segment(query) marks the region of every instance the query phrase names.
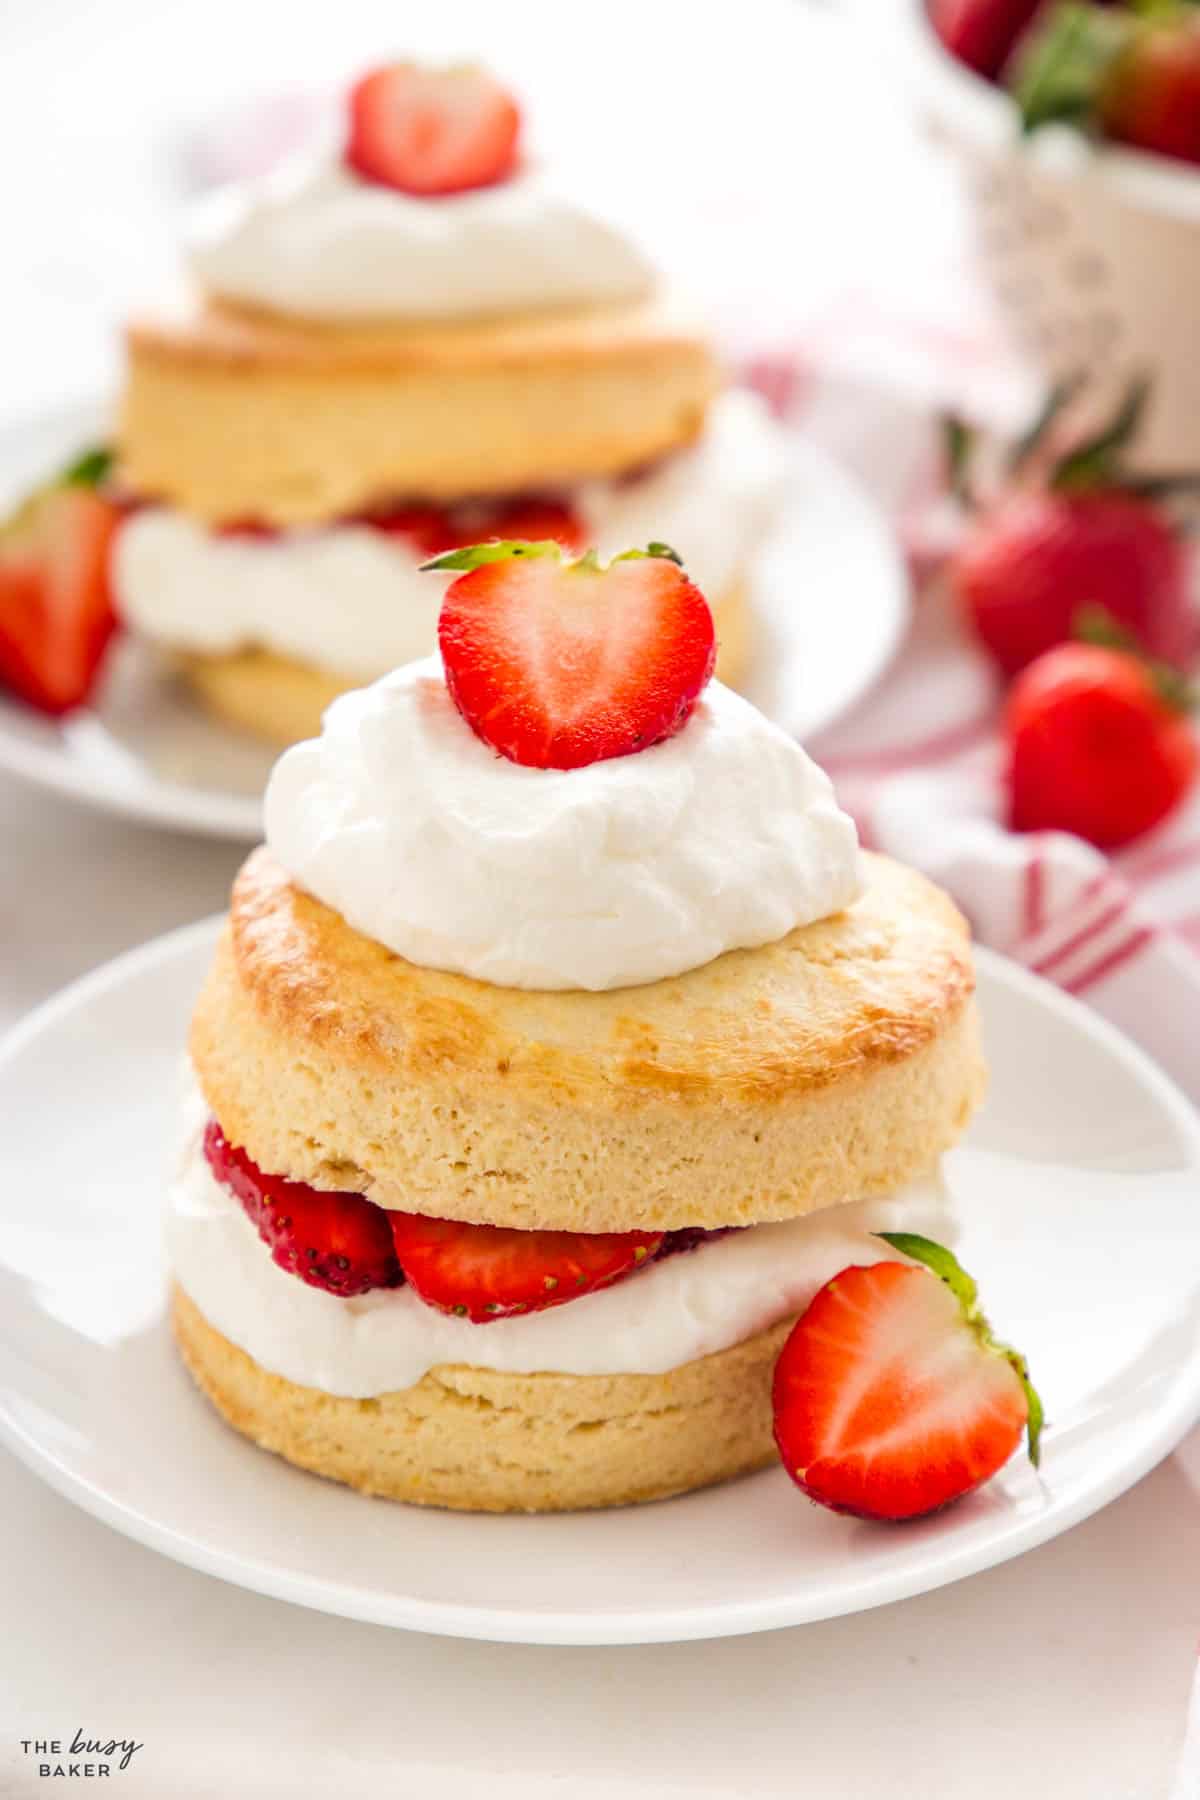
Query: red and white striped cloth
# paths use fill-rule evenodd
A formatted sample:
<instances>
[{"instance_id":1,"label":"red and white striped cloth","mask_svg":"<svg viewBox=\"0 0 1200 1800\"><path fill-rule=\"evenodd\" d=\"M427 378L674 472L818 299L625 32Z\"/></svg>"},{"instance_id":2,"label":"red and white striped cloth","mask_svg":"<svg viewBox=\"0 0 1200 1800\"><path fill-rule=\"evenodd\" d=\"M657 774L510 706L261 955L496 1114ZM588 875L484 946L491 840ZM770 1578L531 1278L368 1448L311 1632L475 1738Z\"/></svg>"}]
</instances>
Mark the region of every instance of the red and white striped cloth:
<instances>
[{"instance_id":1,"label":"red and white striped cloth","mask_svg":"<svg viewBox=\"0 0 1200 1800\"><path fill-rule=\"evenodd\" d=\"M863 704L809 746L836 782L840 800L856 817L864 843L919 867L949 890L965 910L979 939L1084 999L1142 1044L1200 1102L1200 835L1200 788L1162 828L1112 857L1065 833L1013 834L1003 824L1003 773L998 721L1001 693L987 660L963 632L936 568L941 545L936 443L929 408L884 387L809 372L805 358L776 357L753 362L746 372L780 414L838 452L891 510L909 555L916 597L908 637L893 667Z\"/></svg>"}]
</instances>

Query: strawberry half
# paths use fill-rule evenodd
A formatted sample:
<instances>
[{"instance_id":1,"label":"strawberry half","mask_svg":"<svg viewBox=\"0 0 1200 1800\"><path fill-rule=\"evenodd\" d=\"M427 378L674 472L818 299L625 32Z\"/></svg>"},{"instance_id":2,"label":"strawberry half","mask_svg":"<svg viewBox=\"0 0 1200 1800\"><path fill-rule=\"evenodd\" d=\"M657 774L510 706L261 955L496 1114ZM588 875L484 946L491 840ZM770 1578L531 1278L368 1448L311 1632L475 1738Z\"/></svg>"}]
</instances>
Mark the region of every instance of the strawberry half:
<instances>
[{"instance_id":1,"label":"strawberry half","mask_svg":"<svg viewBox=\"0 0 1200 1800\"><path fill-rule=\"evenodd\" d=\"M204 1153L214 1174L240 1201L278 1265L314 1286L344 1297L399 1284L402 1279L393 1248L387 1213L358 1193L321 1190L262 1171L243 1150L230 1144L216 1120L209 1120L204 1139Z\"/></svg>"},{"instance_id":2,"label":"strawberry half","mask_svg":"<svg viewBox=\"0 0 1200 1800\"><path fill-rule=\"evenodd\" d=\"M788 1474L811 1499L833 1510L873 1519L901 1520L932 1513L980 1485L1003 1467L1027 1432L1030 1458L1037 1465L1043 1409L1019 1353L995 1341L978 1305L977 1286L947 1249L915 1234L879 1234L893 1247L923 1266L894 1262L847 1268L822 1288L793 1329L776 1366L773 1393L776 1441Z\"/></svg>"},{"instance_id":3,"label":"strawberry half","mask_svg":"<svg viewBox=\"0 0 1200 1800\"><path fill-rule=\"evenodd\" d=\"M345 152L347 165L368 182L419 196L445 195L493 185L509 177L516 164L521 115L514 98L486 71L473 65L438 69L396 62L370 71L355 84L349 96L349 132Z\"/></svg>"},{"instance_id":4,"label":"strawberry half","mask_svg":"<svg viewBox=\"0 0 1200 1800\"><path fill-rule=\"evenodd\" d=\"M599 1234L514 1229L457 1222L393 1211L389 1216L396 1254L405 1276L424 1301L442 1311L463 1316L476 1323L557 1306L610 1285L650 1259L662 1245L663 1233L638 1232Z\"/></svg>"},{"instance_id":5,"label":"strawberry half","mask_svg":"<svg viewBox=\"0 0 1200 1800\"><path fill-rule=\"evenodd\" d=\"M108 575L109 551L121 513L97 488L109 468L107 452L89 452L59 478L34 492L0 530L0 681L37 709L56 716L84 702L89 696L115 625Z\"/></svg>"},{"instance_id":6,"label":"strawberry half","mask_svg":"<svg viewBox=\"0 0 1200 1800\"><path fill-rule=\"evenodd\" d=\"M558 543L506 541L467 547L425 563L425 569L463 571L445 596L437 630L448 689L464 718L482 740L513 762L535 768L568 769L640 751L681 729L713 671L716 645L712 615L704 596L686 577L674 552L661 543L625 553L602 566L593 550L576 560L564 559Z\"/></svg>"}]
</instances>

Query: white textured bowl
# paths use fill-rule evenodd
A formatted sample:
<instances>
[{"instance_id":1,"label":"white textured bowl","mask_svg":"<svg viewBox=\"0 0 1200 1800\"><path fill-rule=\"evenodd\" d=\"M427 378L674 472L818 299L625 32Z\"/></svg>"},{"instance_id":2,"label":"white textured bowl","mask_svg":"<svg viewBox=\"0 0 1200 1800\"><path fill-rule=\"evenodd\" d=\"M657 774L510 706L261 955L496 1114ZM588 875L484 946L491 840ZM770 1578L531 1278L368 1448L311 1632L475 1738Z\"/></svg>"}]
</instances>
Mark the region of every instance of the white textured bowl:
<instances>
[{"instance_id":1,"label":"white textured bowl","mask_svg":"<svg viewBox=\"0 0 1200 1800\"><path fill-rule=\"evenodd\" d=\"M1145 465L1163 469L1195 468L1200 462L1200 358L1195 353L1197 304L1200 297L1200 171L1137 150L1091 144L1072 128L1050 127L1023 141L1010 97L946 52L929 23L924 0L904 0L904 29L910 70L928 117L966 164L982 263L1026 350L1049 379L1084 368L1120 381L1136 368L1155 376L1153 401L1136 457Z\"/></svg>"}]
</instances>

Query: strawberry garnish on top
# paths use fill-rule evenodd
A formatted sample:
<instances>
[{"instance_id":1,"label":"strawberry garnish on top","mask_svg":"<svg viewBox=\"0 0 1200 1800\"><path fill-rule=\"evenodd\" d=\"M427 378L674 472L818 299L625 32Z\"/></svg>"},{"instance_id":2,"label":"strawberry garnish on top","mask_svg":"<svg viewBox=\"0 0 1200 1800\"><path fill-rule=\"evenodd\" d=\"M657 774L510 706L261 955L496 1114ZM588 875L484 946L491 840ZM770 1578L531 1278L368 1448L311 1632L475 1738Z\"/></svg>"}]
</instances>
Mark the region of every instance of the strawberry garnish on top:
<instances>
[{"instance_id":1,"label":"strawberry garnish on top","mask_svg":"<svg viewBox=\"0 0 1200 1800\"><path fill-rule=\"evenodd\" d=\"M1150 653L1174 662L1186 657L1195 628L1189 590L1189 554L1185 534L1170 505L1172 488L1190 486L1187 477L1158 478L1132 473L1124 457L1136 435L1149 392L1146 382L1132 382L1113 417L1077 442L1061 443L1062 422L1079 384L1068 383L1054 391L1035 424L1015 448L1006 478L994 492L973 503L961 542L949 564L949 580L975 633L1005 674L1014 674L1048 648L1071 638L1083 610L1099 608ZM972 502L968 453L971 441L964 427L950 423L958 491Z\"/></svg>"},{"instance_id":2,"label":"strawberry garnish on top","mask_svg":"<svg viewBox=\"0 0 1200 1800\"><path fill-rule=\"evenodd\" d=\"M349 129L345 152L346 164L366 181L417 196L447 195L494 185L508 178L516 167L521 116L514 98L484 69L474 66L433 68L402 61L374 69L359 79L349 95Z\"/></svg>"},{"instance_id":3,"label":"strawberry garnish on top","mask_svg":"<svg viewBox=\"0 0 1200 1800\"><path fill-rule=\"evenodd\" d=\"M622 554L603 565L592 550L577 559L564 558L559 543L504 541L471 546L434 559L425 568L461 572L446 593L439 621L439 641L448 688L464 718L481 739L510 760L528 767L568 769L636 752L669 737L682 727L713 671L716 648L713 618L703 595L685 575L674 552L661 543Z\"/></svg>"},{"instance_id":4,"label":"strawberry garnish on top","mask_svg":"<svg viewBox=\"0 0 1200 1800\"><path fill-rule=\"evenodd\" d=\"M663 1233L633 1232L600 1234L516 1229L444 1220L411 1213L390 1212L389 1217L397 1258L410 1285L433 1307L480 1323L560 1305L608 1286L648 1261L662 1246Z\"/></svg>"},{"instance_id":5,"label":"strawberry garnish on top","mask_svg":"<svg viewBox=\"0 0 1200 1800\"><path fill-rule=\"evenodd\" d=\"M261 1170L244 1150L230 1143L216 1120L209 1120L204 1139L205 1156L214 1174L239 1200L278 1265L314 1286L341 1296L357 1295L378 1287L393 1287L402 1280L392 1243L387 1213L359 1193L322 1190Z\"/></svg>"},{"instance_id":6,"label":"strawberry garnish on top","mask_svg":"<svg viewBox=\"0 0 1200 1800\"><path fill-rule=\"evenodd\" d=\"M101 490L112 460L106 450L88 452L56 479L33 492L0 529L0 682L38 709L51 714L62 714L88 699L115 624L108 575L109 552L120 512Z\"/></svg>"},{"instance_id":7,"label":"strawberry garnish on top","mask_svg":"<svg viewBox=\"0 0 1200 1800\"><path fill-rule=\"evenodd\" d=\"M848 1267L822 1288L794 1327L776 1366L773 1393L776 1442L789 1475L810 1498L831 1509L873 1519L904 1520L936 1511L982 1484L1006 1464L1025 1433L1032 1462L1038 1463L1042 1408L1021 1354L995 1340L978 1303L977 1285L947 1249L917 1234L885 1233L881 1237L911 1261Z\"/></svg>"}]
</instances>

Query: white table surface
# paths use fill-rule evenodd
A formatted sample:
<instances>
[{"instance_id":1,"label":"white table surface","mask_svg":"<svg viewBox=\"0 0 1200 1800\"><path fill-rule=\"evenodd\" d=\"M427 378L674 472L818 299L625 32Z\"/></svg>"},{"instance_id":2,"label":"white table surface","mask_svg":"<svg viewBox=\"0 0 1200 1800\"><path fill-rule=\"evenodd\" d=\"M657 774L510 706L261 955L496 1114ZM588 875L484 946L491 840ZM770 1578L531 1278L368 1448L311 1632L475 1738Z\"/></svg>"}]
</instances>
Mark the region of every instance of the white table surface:
<instances>
[{"instance_id":1,"label":"white table surface","mask_svg":"<svg viewBox=\"0 0 1200 1800\"><path fill-rule=\"evenodd\" d=\"M171 1564L90 1521L0 1451L0 1796L46 1792L20 1739L131 1736L143 1743L119 1791L175 1800L383 1794L632 1800L673 1793L906 1800L1166 1800L1200 1635L1200 1432L1128 1496L1051 1546L955 1587L865 1616L753 1638L623 1650L535 1649L422 1638L320 1616L240 1591ZM6 282L0 285L0 390L11 413L30 412L112 373L112 322L162 258L170 180L146 159L147 138L218 98L285 77L311 84L395 35L369 0L345 0L336 8L124 0L82 9L75 0L12 0L0 10L0 152L6 168ZM145 831L86 813L0 777L0 1027L108 955L220 906L239 853L234 847ZM862 68L851 92L781 36L750 76L736 67L766 26L781 34L786 8L760 0L732 9L687 7L688 80L663 45L676 0L608 0L604 29L627 34L614 53L646 93L667 80L675 124L707 61L728 87L762 96L771 75L788 82L790 116L829 136L855 112L887 136L886 107ZM762 326L778 329L785 277L796 316L818 314L849 269L882 257L902 283L915 219L887 201L888 154L848 161L839 193L809 187L805 236L760 232L750 284L744 245L721 244L731 292L715 294L718 310L743 312L750 289L763 298ZM444 19L470 42L482 19L502 17L508 67L526 73L551 42L543 0L510 0L499 14L471 0L418 10L421 31ZM725 104L699 107L703 141L669 166L672 181L709 159L690 191L699 225L724 158ZM778 176L779 141L749 140ZM926 269L936 265L937 220L926 219ZM572 86L557 95L559 117L576 104ZM762 99L760 126L783 115Z\"/></svg>"}]
</instances>

